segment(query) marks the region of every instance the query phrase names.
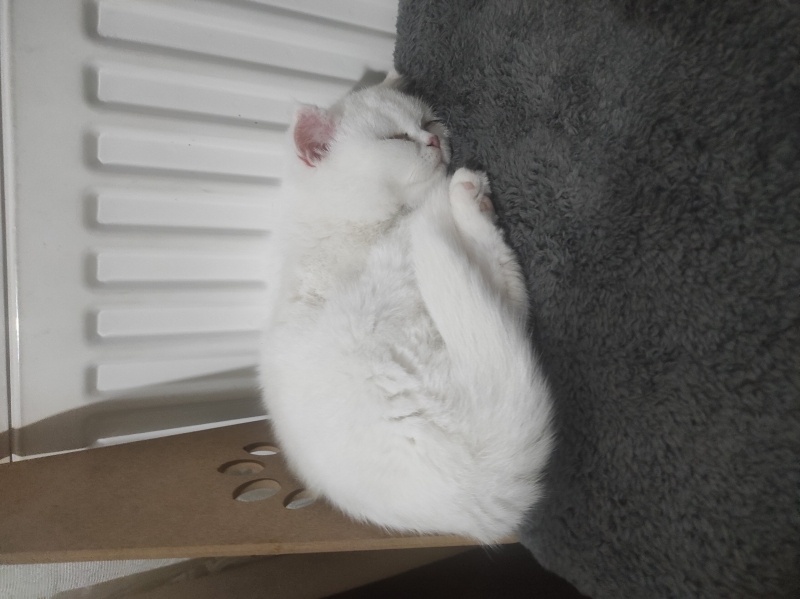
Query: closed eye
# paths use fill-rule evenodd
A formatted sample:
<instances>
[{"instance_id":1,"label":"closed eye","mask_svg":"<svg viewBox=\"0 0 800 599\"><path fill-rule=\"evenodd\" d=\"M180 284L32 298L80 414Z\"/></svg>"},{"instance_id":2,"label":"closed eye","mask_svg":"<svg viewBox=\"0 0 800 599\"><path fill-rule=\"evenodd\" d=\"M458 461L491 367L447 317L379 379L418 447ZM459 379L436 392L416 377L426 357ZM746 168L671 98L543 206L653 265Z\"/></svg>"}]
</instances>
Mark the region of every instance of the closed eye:
<instances>
[{"instance_id":1,"label":"closed eye","mask_svg":"<svg viewBox=\"0 0 800 599\"><path fill-rule=\"evenodd\" d=\"M430 119L432 120L425 121L422 126L423 129L429 132L431 131L431 129L434 125L441 124L441 120L439 119Z\"/></svg>"},{"instance_id":2,"label":"closed eye","mask_svg":"<svg viewBox=\"0 0 800 599\"><path fill-rule=\"evenodd\" d=\"M385 139L397 140L406 141L413 141L411 137L406 133L399 133L401 134L397 134L390 136L386 137Z\"/></svg>"}]
</instances>

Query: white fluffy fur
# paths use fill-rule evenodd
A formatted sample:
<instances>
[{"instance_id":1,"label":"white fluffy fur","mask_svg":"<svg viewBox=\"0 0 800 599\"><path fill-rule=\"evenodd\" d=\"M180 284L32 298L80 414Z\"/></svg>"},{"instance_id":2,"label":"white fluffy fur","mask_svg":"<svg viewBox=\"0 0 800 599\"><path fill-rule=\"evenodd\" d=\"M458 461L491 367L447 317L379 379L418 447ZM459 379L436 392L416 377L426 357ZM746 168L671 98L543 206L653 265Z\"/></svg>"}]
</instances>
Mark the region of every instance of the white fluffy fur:
<instances>
[{"instance_id":1,"label":"white fluffy fur","mask_svg":"<svg viewBox=\"0 0 800 599\"><path fill-rule=\"evenodd\" d=\"M276 226L285 259L263 348L261 378L267 410L288 463L308 489L323 496L351 516L395 530L461 534L489 544L513 533L541 492L540 476L551 449L549 392L526 337L526 291L516 259L493 224L486 175L462 169L447 177L448 148L443 127L424 104L385 84L350 94L329 110L300 108L293 130L299 159L293 160L285 180L282 221Z\"/></svg>"}]
</instances>

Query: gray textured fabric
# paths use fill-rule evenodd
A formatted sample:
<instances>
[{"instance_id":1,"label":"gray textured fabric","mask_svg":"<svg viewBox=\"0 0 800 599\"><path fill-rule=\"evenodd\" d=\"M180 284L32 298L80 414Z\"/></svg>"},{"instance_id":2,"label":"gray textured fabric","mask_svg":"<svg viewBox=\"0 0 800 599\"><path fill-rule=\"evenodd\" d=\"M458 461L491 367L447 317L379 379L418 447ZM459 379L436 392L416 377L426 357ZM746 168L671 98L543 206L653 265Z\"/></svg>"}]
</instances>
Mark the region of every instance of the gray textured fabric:
<instances>
[{"instance_id":1,"label":"gray textured fabric","mask_svg":"<svg viewBox=\"0 0 800 599\"><path fill-rule=\"evenodd\" d=\"M548 473L549 495L529 521L522 539L543 564L597 598L800 596L800 110L800 8L797 2L768 0L727 2L564 0L486 2L409 0L401 3L395 59L399 71L410 76L416 91L439 107L454 135L454 163L484 167L491 175L500 222L521 259L531 291L533 335L556 393L560 444Z\"/></svg>"}]
</instances>

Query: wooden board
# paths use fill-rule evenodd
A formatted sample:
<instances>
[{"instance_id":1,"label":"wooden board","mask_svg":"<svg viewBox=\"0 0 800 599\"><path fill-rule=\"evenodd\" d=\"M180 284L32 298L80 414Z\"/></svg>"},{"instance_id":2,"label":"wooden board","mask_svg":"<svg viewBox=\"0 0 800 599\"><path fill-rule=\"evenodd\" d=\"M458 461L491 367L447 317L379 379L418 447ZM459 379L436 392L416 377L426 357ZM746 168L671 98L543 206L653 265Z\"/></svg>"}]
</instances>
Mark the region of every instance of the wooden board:
<instances>
[{"instance_id":1,"label":"wooden board","mask_svg":"<svg viewBox=\"0 0 800 599\"><path fill-rule=\"evenodd\" d=\"M303 509L287 509L284 504L300 487L289 474L280 455L253 456L245 449L254 444L272 444L271 432L264 422L256 422L177 436L0 465L0 562L8 563L279 554L473 545L473 541L455 536L420 536L391 534L376 527L354 523L321 500ZM233 498L238 488L254 480L270 480L281 487L272 497L247 503ZM240 460L255 462L231 470L263 468L259 473L239 474L220 472L224 465Z\"/></svg>"}]
</instances>

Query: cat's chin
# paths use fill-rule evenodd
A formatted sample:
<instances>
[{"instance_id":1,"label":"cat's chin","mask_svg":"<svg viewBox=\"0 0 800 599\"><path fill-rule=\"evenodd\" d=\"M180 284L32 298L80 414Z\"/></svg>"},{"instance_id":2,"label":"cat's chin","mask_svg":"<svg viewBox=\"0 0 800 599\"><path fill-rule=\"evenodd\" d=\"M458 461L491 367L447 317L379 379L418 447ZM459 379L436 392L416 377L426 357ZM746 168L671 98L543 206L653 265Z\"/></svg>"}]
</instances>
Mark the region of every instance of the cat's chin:
<instances>
[{"instance_id":1,"label":"cat's chin","mask_svg":"<svg viewBox=\"0 0 800 599\"><path fill-rule=\"evenodd\" d=\"M429 173L425 176L409 180L410 184L416 187L433 189L446 183L449 178L448 163L442 162L432 167Z\"/></svg>"}]
</instances>

